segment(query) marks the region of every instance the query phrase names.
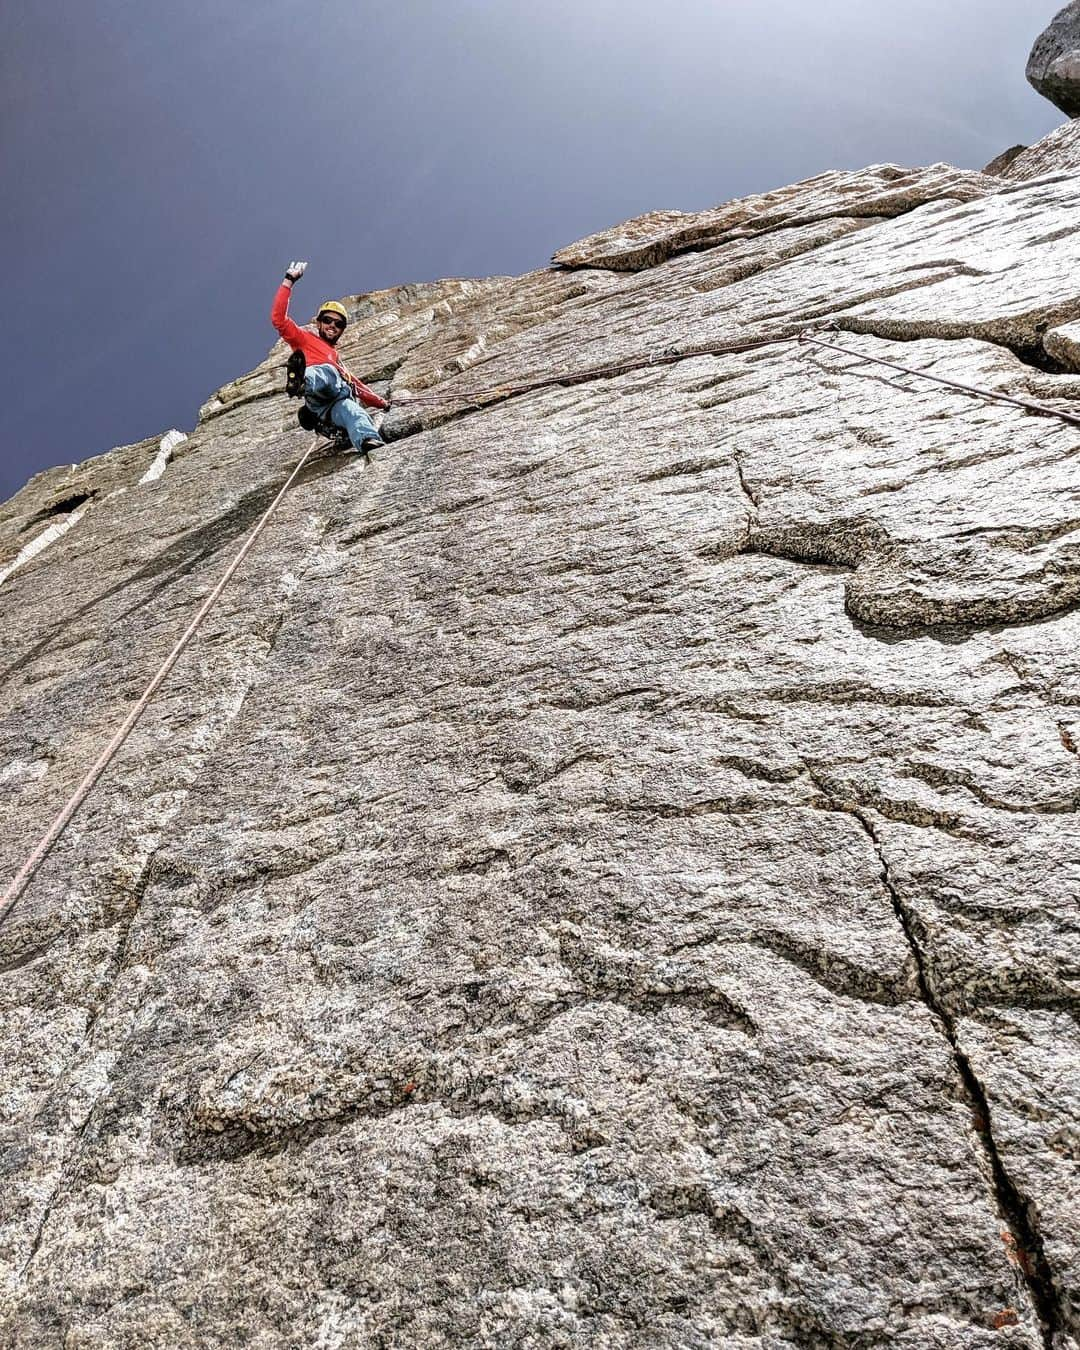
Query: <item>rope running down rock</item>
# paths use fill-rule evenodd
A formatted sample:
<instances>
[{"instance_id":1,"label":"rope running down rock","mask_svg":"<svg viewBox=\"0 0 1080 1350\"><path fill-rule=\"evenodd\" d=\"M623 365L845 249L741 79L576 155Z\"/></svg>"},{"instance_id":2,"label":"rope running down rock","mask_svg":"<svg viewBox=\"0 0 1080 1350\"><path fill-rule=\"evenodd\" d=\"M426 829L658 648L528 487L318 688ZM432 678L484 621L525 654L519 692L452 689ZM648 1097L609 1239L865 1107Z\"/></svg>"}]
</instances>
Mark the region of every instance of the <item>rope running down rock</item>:
<instances>
[{"instance_id":1,"label":"rope running down rock","mask_svg":"<svg viewBox=\"0 0 1080 1350\"><path fill-rule=\"evenodd\" d=\"M498 385L431 396L406 395L394 400L396 405L434 405L454 401L476 406L475 400L486 399L492 403L541 389L579 384L645 369L675 364L702 356L717 356L747 352L780 345L816 345L854 358L858 362L874 363L925 379L967 394L1013 405L1035 414L1055 418L1080 428L1080 416L1036 401L1020 398L935 375L930 372L852 350L841 345L824 341L817 334L826 331L841 331L835 321L828 321L817 327L808 329L797 335L737 344L714 345L666 351L654 357L586 369L514 385Z\"/></svg>"},{"instance_id":2,"label":"rope running down rock","mask_svg":"<svg viewBox=\"0 0 1080 1350\"><path fill-rule=\"evenodd\" d=\"M191 639L255 543L304 466L318 447L317 438L302 457L221 578L110 741L0 899L0 928L4 924L32 877L141 717L154 694L167 677Z\"/></svg>"},{"instance_id":3,"label":"rope running down rock","mask_svg":"<svg viewBox=\"0 0 1080 1350\"><path fill-rule=\"evenodd\" d=\"M670 349L646 359L589 368L514 385L500 385L433 396L404 396L399 403L432 405L456 400L477 406L475 400L501 401L541 389L585 383L639 370L676 364L697 357L736 354L782 345L812 345L855 358L855 362L881 365L977 397L1009 404L1035 414L1054 418L1080 428L1080 416L1040 403L946 378L898 362L858 352L817 336L824 331L840 331L834 320L794 336L676 350ZM218 583L105 749L0 899L0 928L4 923L31 879L136 724L148 704L258 538L300 472L317 447L317 440L305 453Z\"/></svg>"},{"instance_id":4,"label":"rope running down rock","mask_svg":"<svg viewBox=\"0 0 1080 1350\"><path fill-rule=\"evenodd\" d=\"M815 335L815 330L807 330L796 340L802 345L813 345L841 353L855 358L856 362L870 362L910 374L971 395L1010 404L1035 414L1057 418L1068 424L1080 427L1080 416L1033 400L1024 399L960 382L932 374L926 371L882 358L866 355L836 343L827 342ZM825 331L838 331L835 324Z\"/></svg>"}]
</instances>

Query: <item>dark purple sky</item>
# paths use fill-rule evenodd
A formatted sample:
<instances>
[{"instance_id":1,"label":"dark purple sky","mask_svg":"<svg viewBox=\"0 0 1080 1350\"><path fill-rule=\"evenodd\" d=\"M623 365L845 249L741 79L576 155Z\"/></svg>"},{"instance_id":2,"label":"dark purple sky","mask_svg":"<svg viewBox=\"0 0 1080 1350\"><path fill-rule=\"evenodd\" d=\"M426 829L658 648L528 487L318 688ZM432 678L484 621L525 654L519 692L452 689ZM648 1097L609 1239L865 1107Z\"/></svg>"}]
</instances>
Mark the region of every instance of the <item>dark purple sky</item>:
<instances>
[{"instance_id":1,"label":"dark purple sky","mask_svg":"<svg viewBox=\"0 0 1080 1350\"><path fill-rule=\"evenodd\" d=\"M312 260L295 308L304 316L324 297L448 275L519 273L545 264L554 248L647 209L697 209L836 167L945 160L976 169L1009 144L1034 141L1064 119L1023 80L1027 52L1062 0L543 0L317 0L228 5L215 0L36 0L7 10L0 52L1 239L6 313L0 355L7 378L0 408L0 500L43 466L74 461L176 426L189 431L207 394L262 360L274 336L266 318L273 290L290 257Z\"/></svg>"}]
</instances>

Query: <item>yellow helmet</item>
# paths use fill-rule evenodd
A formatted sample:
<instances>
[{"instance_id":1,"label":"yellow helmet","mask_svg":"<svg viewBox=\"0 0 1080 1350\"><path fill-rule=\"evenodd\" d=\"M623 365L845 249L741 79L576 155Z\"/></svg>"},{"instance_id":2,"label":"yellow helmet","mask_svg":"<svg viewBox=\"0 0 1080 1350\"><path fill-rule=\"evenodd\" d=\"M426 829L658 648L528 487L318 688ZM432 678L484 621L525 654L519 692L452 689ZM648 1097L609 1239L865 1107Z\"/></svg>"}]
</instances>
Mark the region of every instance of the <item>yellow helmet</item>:
<instances>
[{"instance_id":1,"label":"yellow helmet","mask_svg":"<svg viewBox=\"0 0 1080 1350\"><path fill-rule=\"evenodd\" d=\"M348 315L344 306L340 303L333 300L329 300L321 305L317 313L317 317L320 317L323 313L328 312L333 313L341 317L343 321L347 324L348 320Z\"/></svg>"}]
</instances>

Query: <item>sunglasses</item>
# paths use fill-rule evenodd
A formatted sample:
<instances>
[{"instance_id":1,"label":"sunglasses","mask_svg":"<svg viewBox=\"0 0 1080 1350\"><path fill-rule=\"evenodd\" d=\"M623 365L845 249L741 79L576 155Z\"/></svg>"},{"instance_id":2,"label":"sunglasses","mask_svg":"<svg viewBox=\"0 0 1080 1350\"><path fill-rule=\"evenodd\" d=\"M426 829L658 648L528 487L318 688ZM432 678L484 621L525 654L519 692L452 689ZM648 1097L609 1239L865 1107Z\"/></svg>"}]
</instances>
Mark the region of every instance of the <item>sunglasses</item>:
<instances>
[{"instance_id":1,"label":"sunglasses","mask_svg":"<svg viewBox=\"0 0 1080 1350\"><path fill-rule=\"evenodd\" d=\"M319 315L318 322L325 324L331 324L343 331L346 325L344 320L338 316L334 315Z\"/></svg>"}]
</instances>

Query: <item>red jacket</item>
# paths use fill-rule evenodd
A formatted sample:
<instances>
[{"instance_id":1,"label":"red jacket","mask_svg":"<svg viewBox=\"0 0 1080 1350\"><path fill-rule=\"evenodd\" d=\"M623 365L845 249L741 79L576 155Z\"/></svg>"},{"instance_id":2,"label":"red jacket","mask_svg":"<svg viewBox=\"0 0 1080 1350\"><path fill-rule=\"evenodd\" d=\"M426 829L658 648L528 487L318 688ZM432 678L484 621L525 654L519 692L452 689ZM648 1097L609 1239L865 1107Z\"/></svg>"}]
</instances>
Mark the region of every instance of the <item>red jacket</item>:
<instances>
[{"instance_id":1,"label":"red jacket","mask_svg":"<svg viewBox=\"0 0 1080 1350\"><path fill-rule=\"evenodd\" d=\"M288 317L288 307L291 287L283 283L276 293L271 311L271 321L276 330L291 348L303 351L308 365L332 364L351 385L357 398L367 406L382 409L388 408L389 404L347 371L334 347L316 334L300 327Z\"/></svg>"}]
</instances>

